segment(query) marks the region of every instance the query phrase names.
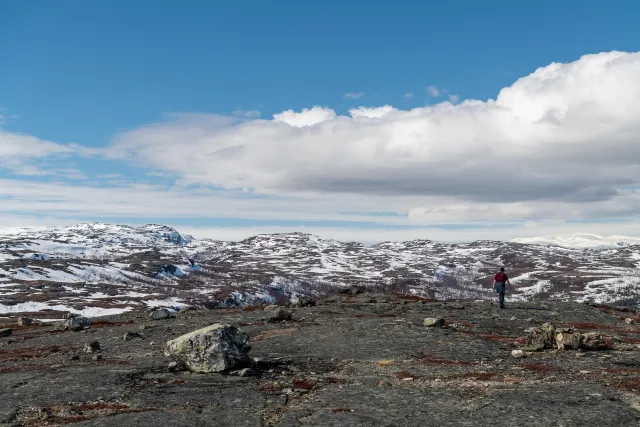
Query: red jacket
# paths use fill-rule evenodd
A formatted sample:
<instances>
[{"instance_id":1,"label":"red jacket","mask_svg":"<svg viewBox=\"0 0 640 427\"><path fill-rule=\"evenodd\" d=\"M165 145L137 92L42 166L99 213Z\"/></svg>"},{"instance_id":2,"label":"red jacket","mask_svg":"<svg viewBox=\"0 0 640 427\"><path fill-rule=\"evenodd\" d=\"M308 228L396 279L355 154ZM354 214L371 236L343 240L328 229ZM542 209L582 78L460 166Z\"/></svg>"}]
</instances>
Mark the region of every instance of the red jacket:
<instances>
[{"instance_id":1,"label":"red jacket","mask_svg":"<svg viewBox=\"0 0 640 427\"><path fill-rule=\"evenodd\" d=\"M508 281L508 278L506 274L502 272L498 272L495 276L495 278L494 278L496 282L506 282L507 279Z\"/></svg>"}]
</instances>

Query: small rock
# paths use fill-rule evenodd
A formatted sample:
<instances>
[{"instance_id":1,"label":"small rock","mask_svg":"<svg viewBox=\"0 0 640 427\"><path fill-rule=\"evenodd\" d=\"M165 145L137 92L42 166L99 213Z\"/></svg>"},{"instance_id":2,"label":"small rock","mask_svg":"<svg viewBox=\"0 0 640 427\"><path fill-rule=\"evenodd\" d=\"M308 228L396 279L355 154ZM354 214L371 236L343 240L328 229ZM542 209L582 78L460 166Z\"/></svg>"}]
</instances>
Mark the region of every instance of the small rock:
<instances>
[{"instance_id":1,"label":"small rock","mask_svg":"<svg viewBox=\"0 0 640 427\"><path fill-rule=\"evenodd\" d=\"M566 350L564 349L576 350L580 349L582 345L583 337L580 333L564 332L559 332L555 334L555 339L557 346L558 350Z\"/></svg>"},{"instance_id":2,"label":"small rock","mask_svg":"<svg viewBox=\"0 0 640 427\"><path fill-rule=\"evenodd\" d=\"M18 325L21 326L25 326L30 325L34 323L34 319L26 317L20 317L18 320Z\"/></svg>"},{"instance_id":3,"label":"small rock","mask_svg":"<svg viewBox=\"0 0 640 427\"><path fill-rule=\"evenodd\" d=\"M391 384L387 381L381 380L378 385L378 386L382 388L386 388L391 387Z\"/></svg>"},{"instance_id":4,"label":"small rock","mask_svg":"<svg viewBox=\"0 0 640 427\"><path fill-rule=\"evenodd\" d=\"M103 360L103 356L100 354L96 354L93 356L93 360L96 361L98 361Z\"/></svg>"},{"instance_id":5,"label":"small rock","mask_svg":"<svg viewBox=\"0 0 640 427\"><path fill-rule=\"evenodd\" d=\"M140 330L144 330L148 329L148 326L145 324L139 324L138 327Z\"/></svg>"},{"instance_id":6,"label":"small rock","mask_svg":"<svg viewBox=\"0 0 640 427\"><path fill-rule=\"evenodd\" d=\"M178 371L181 365L181 364L176 361L173 361L168 364L168 370L171 372Z\"/></svg>"},{"instance_id":7,"label":"small rock","mask_svg":"<svg viewBox=\"0 0 640 427\"><path fill-rule=\"evenodd\" d=\"M97 353L101 351L101 349L100 345L98 341L93 341L93 342L85 344L84 347L84 352L87 353Z\"/></svg>"},{"instance_id":8,"label":"small rock","mask_svg":"<svg viewBox=\"0 0 640 427\"><path fill-rule=\"evenodd\" d=\"M277 310L279 307L276 305L272 304L268 304L262 309L265 311L270 311Z\"/></svg>"},{"instance_id":9,"label":"small rock","mask_svg":"<svg viewBox=\"0 0 640 427\"><path fill-rule=\"evenodd\" d=\"M7 337L11 335L12 335L13 330L10 328L2 328L4 329L0 329L0 337Z\"/></svg>"},{"instance_id":10,"label":"small rock","mask_svg":"<svg viewBox=\"0 0 640 427\"><path fill-rule=\"evenodd\" d=\"M513 350L511 354L512 354L512 357L517 358L523 358L525 355L523 350L515 349L517 350Z\"/></svg>"},{"instance_id":11,"label":"small rock","mask_svg":"<svg viewBox=\"0 0 640 427\"><path fill-rule=\"evenodd\" d=\"M173 317L173 313L168 310L169 309L163 308L159 308L155 310L153 310L150 314L150 318L153 320L160 320L167 319Z\"/></svg>"},{"instance_id":12,"label":"small rock","mask_svg":"<svg viewBox=\"0 0 640 427\"><path fill-rule=\"evenodd\" d=\"M513 315L510 319L510 321L514 321L518 319L514 316Z\"/></svg>"},{"instance_id":13,"label":"small rock","mask_svg":"<svg viewBox=\"0 0 640 427\"><path fill-rule=\"evenodd\" d=\"M441 327L445 325L445 323L444 319L440 318L425 318L424 321L424 326L431 327Z\"/></svg>"},{"instance_id":14,"label":"small rock","mask_svg":"<svg viewBox=\"0 0 640 427\"><path fill-rule=\"evenodd\" d=\"M144 338L143 334L139 332L132 332L130 331L125 334L123 338L126 341L128 341L135 338Z\"/></svg>"},{"instance_id":15,"label":"small rock","mask_svg":"<svg viewBox=\"0 0 640 427\"><path fill-rule=\"evenodd\" d=\"M268 319L269 322L277 322L291 320L292 316L291 312L285 310L281 308L276 309L273 313Z\"/></svg>"},{"instance_id":16,"label":"small rock","mask_svg":"<svg viewBox=\"0 0 640 427\"><path fill-rule=\"evenodd\" d=\"M79 314L70 312L65 315L65 319L70 319L74 318L81 317Z\"/></svg>"},{"instance_id":17,"label":"small rock","mask_svg":"<svg viewBox=\"0 0 640 427\"><path fill-rule=\"evenodd\" d=\"M70 359L74 361L77 360L81 359L80 358L80 356L78 355L73 355Z\"/></svg>"},{"instance_id":18,"label":"small rock","mask_svg":"<svg viewBox=\"0 0 640 427\"><path fill-rule=\"evenodd\" d=\"M533 318L532 318L523 319L527 322L532 322L533 320Z\"/></svg>"},{"instance_id":19,"label":"small rock","mask_svg":"<svg viewBox=\"0 0 640 427\"><path fill-rule=\"evenodd\" d=\"M630 318L626 318L625 321L626 324L633 324L635 323L634 319Z\"/></svg>"}]
</instances>

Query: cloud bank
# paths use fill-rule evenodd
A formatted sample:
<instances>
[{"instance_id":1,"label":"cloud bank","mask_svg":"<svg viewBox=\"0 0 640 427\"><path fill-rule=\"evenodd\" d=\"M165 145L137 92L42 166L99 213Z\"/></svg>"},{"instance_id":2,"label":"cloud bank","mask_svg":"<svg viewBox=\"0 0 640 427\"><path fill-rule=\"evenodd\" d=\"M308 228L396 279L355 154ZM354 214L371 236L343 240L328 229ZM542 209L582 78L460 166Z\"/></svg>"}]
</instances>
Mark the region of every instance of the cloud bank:
<instances>
[{"instance_id":1,"label":"cloud bank","mask_svg":"<svg viewBox=\"0 0 640 427\"><path fill-rule=\"evenodd\" d=\"M106 189L83 184L70 193L68 185L41 183L25 186L17 180L4 180L0 186L0 196L12 200L2 208L8 214L17 210L82 212L89 215L98 210L109 215L151 215L158 212L181 217L210 216L253 218L362 220L366 217L344 216L340 212L399 212L406 216L395 218L368 217L372 221L390 225L525 221L530 225L574 219L607 220L614 218L636 219L640 208L640 53L611 52L584 56L571 63L555 63L540 68L500 91L494 100L460 100L453 94L439 104L405 110L390 105L357 107L342 113L325 106L313 106L300 111L288 110L263 119L257 112L235 113L230 116L211 114L171 114L163 121L118 134L108 146L97 150L75 145L65 145L0 130L0 166L25 171L37 161L55 156L92 155L151 169L151 173L176 178L172 186L149 186L133 183ZM47 195L63 202L53 205Z\"/></svg>"}]
</instances>

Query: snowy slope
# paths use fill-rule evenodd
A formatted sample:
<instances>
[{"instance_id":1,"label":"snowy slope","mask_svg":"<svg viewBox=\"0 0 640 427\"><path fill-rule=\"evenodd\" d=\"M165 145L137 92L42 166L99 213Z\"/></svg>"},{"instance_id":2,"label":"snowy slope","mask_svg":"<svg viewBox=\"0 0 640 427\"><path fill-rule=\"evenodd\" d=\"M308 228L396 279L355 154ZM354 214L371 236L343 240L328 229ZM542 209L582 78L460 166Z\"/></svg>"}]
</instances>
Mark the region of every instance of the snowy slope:
<instances>
[{"instance_id":1,"label":"snowy slope","mask_svg":"<svg viewBox=\"0 0 640 427\"><path fill-rule=\"evenodd\" d=\"M640 244L640 238L636 237L622 236L617 235L605 237L593 234L583 233L574 233L576 234L553 236L545 236L526 238L516 238L511 241L515 243L559 246L563 247L581 249L590 249L616 247L621 247Z\"/></svg>"},{"instance_id":2,"label":"snowy slope","mask_svg":"<svg viewBox=\"0 0 640 427\"><path fill-rule=\"evenodd\" d=\"M137 227L99 223L64 227L45 227L0 230L0 316L28 312L40 318L56 318L66 311L94 315L162 306L178 307L187 303L202 306L232 305L284 301L306 294L314 295L330 293L341 287L359 285L384 288L438 298L494 298L490 288L492 276L499 267L505 265L516 289L515 299L568 299L606 303L634 303L640 292L640 247L630 239L608 239L585 235L542 240L520 240L516 242L479 241L461 244L446 244L425 240L402 242L388 242L372 245L321 239L312 235L301 233L258 235L240 242L223 242L206 239L199 240L162 225L148 225ZM602 244L604 240L625 244Z\"/></svg>"}]
</instances>

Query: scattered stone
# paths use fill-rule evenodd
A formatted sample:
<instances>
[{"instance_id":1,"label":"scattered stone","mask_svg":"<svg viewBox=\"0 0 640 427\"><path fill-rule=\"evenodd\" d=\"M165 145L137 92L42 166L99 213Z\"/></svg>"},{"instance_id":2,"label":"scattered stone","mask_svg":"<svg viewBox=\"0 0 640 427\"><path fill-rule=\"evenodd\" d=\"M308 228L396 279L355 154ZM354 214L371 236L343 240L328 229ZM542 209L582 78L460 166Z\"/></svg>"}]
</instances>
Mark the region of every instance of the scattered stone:
<instances>
[{"instance_id":1,"label":"scattered stone","mask_svg":"<svg viewBox=\"0 0 640 427\"><path fill-rule=\"evenodd\" d=\"M200 329L167 342L165 354L182 361L189 370L204 373L225 371L248 362L249 358L248 354L251 348L248 335L234 326L223 324L215 324L204 328Z\"/></svg>"},{"instance_id":2,"label":"scattered stone","mask_svg":"<svg viewBox=\"0 0 640 427\"><path fill-rule=\"evenodd\" d=\"M287 321L292 319L292 315L291 312L287 311L282 308L279 307L268 319L269 322L274 322Z\"/></svg>"},{"instance_id":3,"label":"scattered stone","mask_svg":"<svg viewBox=\"0 0 640 427\"><path fill-rule=\"evenodd\" d=\"M514 316L513 315L510 319L510 321L514 321L518 319Z\"/></svg>"},{"instance_id":4,"label":"scattered stone","mask_svg":"<svg viewBox=\"0 0 640 427\"><path fill-rule=\"evenodd\" d=\"M382 388L386 388L391 387L391 383L387 381L381 380L378 385L378 386Z\"/></svg>"},{"instance_id":5,"label":"scattered stone","mask_svg":"<svg viewBox=\"0 0 640 427\"><path fill-rule=\"evenodd\" d=\"M176 361L169 362L168 369L170 372L174 372L180 370L182 366L182 364Z\"/></svg>"},{"instance_id":6,"label":"scattered stone","mask_svg":"<svg viewBox=\"0 0 640 427\"><path fill-rule=\"evenodd\" d=\"M519 349L515 349L517 350L513 350L512 353L511 353L514 358L520 358L524 357L524 351Z\"/></svg>"},{"instance_id":7,"label":"scattered stone","mask_svg":"<svg viewBox=\"0 0 640 427\"><path fill-rule=\"evenodd\" d=\"M34 323L34 319L33 319L26 317L20 317L17 322L19 326L25 326L30 325Z\"/></svg>"},{"instance_id":8,"label":"scattered stone","mask_svg":"<svg viewBox=\"0 0 640 427\"><path fill-rule=\"evenodd\" d=\"M60 322L57 326L58 329L63 330L80 331L91 324L91 320L85 317L79 316L73 313L69 313L66 320Z\"/></svg>"},{"instance_id":9,"label":"scattered stone","mask_svg":"<svg viewBox=\"0 0 640 427\"><path fill-rule=\"evenodd\" d=\"M150 314L150 318L153 320L160 320L167 319L173 317L173 313L167 309L165 308L160 308L153 310Z\"/></svg>"},{"instance_id":10,"label":"scattered stone","mask_svg":"<svg viewBox=\"0 0 640 427\"><path fill-rule=\"evenodd\" d=\"M556 346L555 335L555 327L552 323L548 322L538 327L532 329L527 338L526 347L522 350L531 351L539 351L552 348Z\"/></svg>"},{"instance_id":11,"label":"scattered stone","mask_svg":"<svg viewBox=\"0 0 640 427\"><path fill-rule=\"evenodd\" d=\"M531 318L523 319L527 322L532 322L533 320L533 318L529 317Z\"/></svg>"},{"instance_id":12,"label":"scattered stone","mask_svg":"<svg viewBox=\"0 0 640 427\"><path fill-rule=\"evenodd\" d=\"M100 345L98 341L93 341L93 342L85 344L84 347L84 352L87 353L97 353L101 351L101 349Z\"/></svg>"},{"instance_id":13,"label":"scattered stone","mask_svg":"<svg viewBox=\"0 0 640 427\"><path fill-rule=\"evenodd\" d=\"M70 319L74 318L81 317L79 314L70 312L65 315L65 319Z\"/></svg>"},{"instance_id":14,"label":"scattered stone","mask_svg":"<svg viewBox=\"0 0 640 427\"><path fill-rule=\"evenodd\" d=\"M630 318L626 318L625 321L626 324L633 324L635 323L634 319Z\"/></svg>"},{"instance_id":15,"label":"scattered stone","mask_svg":"<svg viewBox=\"0 0 640 427\"><path fill-rule=\"evenodd\" d=\"M11 328L3 328L1 329L0 330L0 337L7 337L12 335L13 331Z\"/></svg>"},{"instance_id":16,"label":"scattered stone","mask_svg":"<svg viewBox=\"0 0 640 427\"><path fill-rule=\"evenodd\" d=\"M99 361L103 360L103 358L102 354L95 354L92 359L95 361Z\"/></svg>"},{"instance_id":17,"label":"scattered stone","mask_svg":"<svg viewBox=\"0 0 640 427\"><path fill-rule=\"evenodd\" d=\"M444 319L440 318L425 318L424 321L424 326L431 327L441 327L445 325L445 323Z\"/></svg>"},{"instance_id":18,"label":"scattered stone","mask_svg":"<svg viewBox=\"0 0 640 427\"><path fill-rule=\"evenodd\" d=\"M128 341L135 338L144 338L143 334L139 332L132 332L130 331L125 334L123 338L126 341Z\"/></svg>"},{"instance_id":19,"label":"scattered stone","mask_svg":"<svg viewBox=\"0 0 640 427\"><path fill-rule=\"evenodd\" d=\"M76 354L77 355L73 355L70 359L70 360L75 361L80 359L80 356Z\"/></svg>"}]
</instances>

